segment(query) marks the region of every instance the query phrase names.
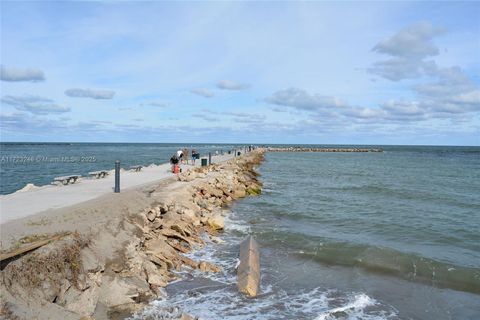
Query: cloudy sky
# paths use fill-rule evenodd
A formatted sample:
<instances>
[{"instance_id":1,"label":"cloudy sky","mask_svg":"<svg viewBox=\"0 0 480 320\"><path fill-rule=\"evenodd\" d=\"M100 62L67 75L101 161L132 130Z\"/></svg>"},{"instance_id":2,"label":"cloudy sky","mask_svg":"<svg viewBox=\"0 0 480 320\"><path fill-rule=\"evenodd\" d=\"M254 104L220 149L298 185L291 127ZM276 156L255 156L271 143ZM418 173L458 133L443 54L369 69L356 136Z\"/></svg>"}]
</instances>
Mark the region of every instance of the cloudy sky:
<instances>
[{"instance_id":1,"label":"cloudy sky","mask_svg":"<svg viewBox=\"0 0 480 320\"><path fill-rule=\"evenodd\" d=\"M302 143L480 145L480 2L474 2L206 2L67 2L9 2L1 1L1 141L181 142Z\"/></svg>"}]
</instances>

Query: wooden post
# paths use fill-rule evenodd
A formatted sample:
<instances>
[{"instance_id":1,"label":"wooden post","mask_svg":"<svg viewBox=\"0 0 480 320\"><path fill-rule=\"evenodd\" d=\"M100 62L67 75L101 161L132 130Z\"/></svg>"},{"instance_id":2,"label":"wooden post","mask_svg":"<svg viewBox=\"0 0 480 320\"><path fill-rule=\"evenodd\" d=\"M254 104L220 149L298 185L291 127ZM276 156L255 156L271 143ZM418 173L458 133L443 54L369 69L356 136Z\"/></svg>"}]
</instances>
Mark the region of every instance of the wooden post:
<instances>
[{"instance_id":1,"label":"wooden post","mask_svg":"<svg viewBox=\"0 0 480 320\"><path fill-rule=\"evenodd\" d=\"M258 293L260 281L260 264L259 249L258 244L252 236L248 236L240 245L240 263L237 270L237 284L239 291L251 297L255 297Z\"/></svg>"}]
</instances>

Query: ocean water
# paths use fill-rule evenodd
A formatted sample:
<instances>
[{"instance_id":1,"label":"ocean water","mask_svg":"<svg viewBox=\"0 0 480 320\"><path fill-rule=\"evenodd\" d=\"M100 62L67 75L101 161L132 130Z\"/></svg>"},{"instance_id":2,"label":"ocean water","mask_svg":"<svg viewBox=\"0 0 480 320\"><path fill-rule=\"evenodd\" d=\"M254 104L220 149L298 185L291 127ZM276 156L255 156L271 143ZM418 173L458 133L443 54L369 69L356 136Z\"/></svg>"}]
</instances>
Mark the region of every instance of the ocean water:
<instances>
[{"instance_id":1,"label":"ocean water","mask_svg":"<svg viewBox=\"0 0 480 320\"><path fill-rule=\"evenodd\" d=\"M476 319L480 319L480 147L403 147L381 146L384 153L267 153L265 162L259 167L264 188L261 196L242 199L230 206L222 244L212 243L191 253L192 258L211 261L222 266L223 272L208 275L184 269L179 275L179 280L165 288L169 298L153 302L133 319L164 319L184 311L204 319ZM93 170L111 169L115 160L120 159L123 167L165 163L176 150L184 147L197 149L203 154L217 150L227 150L241 147L237 145L133 144L0 144L0 164L1 194L14 192L28 183L39 185L49 184L55 176L77 173L84 175ZM235 270L239 243L249 234L253 234L261 246L261 294L256 298L246 298L237 292Z\"/></svg>"},{"instance_id":2,"label":"ocean water","mask_svg":"<svg viewBox=\"0 0 480 320\"><path fill-rule=\"evenodd\" d=\"M259 169L264 187L262 196L245 198L231 206L222 244L212 244L191 254L194 258L212 261L224 267L222 273L209 275L187 270L179 275L182 279L166 287L168 298L154 302L132 319L164 319L184 311L204 319L480 319L480 147L392 147L384 146L384 153L269 153ZM236 289L235 268L239 243L249 234L253 234L261 246L261 294L253 299L242 296Z\"/></svg>"},{"instance_id":3,"label":"ocean water","mask_svg":"<svg viewBox=\"0 0 480 320\"><path fill-rule=\"evenodd\" d=\"M221 150L225 151L243 147L239 145L223 144L173 144L147 143L143 144L135 143L0 143L0 194L9 194L22 188L28 183L33 183L38 186L51 184L54 177L74 174L78 174L88 177L88 172L100 170L112 170L116 159L121 161L121 167L126 168L133 165L141 165L160 164L168 162L170 158L177 150L186 148L190 150L195 149L202 155Z\"/></svg>"}]
</instances>

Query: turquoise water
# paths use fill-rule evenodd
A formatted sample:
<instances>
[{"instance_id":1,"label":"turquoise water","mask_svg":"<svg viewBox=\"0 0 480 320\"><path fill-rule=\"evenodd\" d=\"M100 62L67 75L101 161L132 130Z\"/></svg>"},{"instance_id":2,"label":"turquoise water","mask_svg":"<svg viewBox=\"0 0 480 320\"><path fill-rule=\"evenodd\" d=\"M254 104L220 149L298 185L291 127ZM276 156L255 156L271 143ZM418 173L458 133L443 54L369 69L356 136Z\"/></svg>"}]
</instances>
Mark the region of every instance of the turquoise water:
<instances>
[{"instance_id":1,"label":"turquoise water","mask_svg":"<svg viewBox=\"0 0 480 320\"><path fill-rule=\"evenodd\" d=\"M444 147L384 147L384 153L269 153L259 169L264 186L262 196L243 199L232 206L225 234L226 244L212 244L209 249L194 254L197 258L213 260L223 266L224 273L208 276L196 273L169 287L170 299L152 304L139 318L149 315L161 319L166 306L174 306L205 319L480 319L480 148ZM238 252L238 243L248 234L253 234L261 245L262 294L253 300L243 297L236 291L234 266Z\"/></svg>"}]
</instances>

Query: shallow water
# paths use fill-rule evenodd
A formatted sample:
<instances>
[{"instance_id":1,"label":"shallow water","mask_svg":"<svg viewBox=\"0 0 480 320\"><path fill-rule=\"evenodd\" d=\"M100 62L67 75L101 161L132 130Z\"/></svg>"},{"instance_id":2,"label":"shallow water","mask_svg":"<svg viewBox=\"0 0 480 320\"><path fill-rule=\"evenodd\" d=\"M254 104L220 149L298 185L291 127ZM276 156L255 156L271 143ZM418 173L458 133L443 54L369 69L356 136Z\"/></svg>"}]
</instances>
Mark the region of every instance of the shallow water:
<instances>
[{"instance_id":1,"label":"shallow water","mask_svg":"<svg viewBox=\"0 0 480 320\"><path fill-rule=\"evenodd\" d=\"M183 310L204 319L480 319L480 148L394 147L383 153L360 154L276 153L268 154L260 169L264 190L261 196L238 201L231 209L223 244L213 244L192 254L197 258L211 260L223 266L224 272L207 276L197 272L183 274L186 279L168 286L168 300L153 302L138 318L149 316L153 319L163 319L166 314ZM246 298L236 292L234 268L238 253L238 244L248 234L253 234L261 245L261 295L254 299Z\"/></svg>"}]
</instances>

